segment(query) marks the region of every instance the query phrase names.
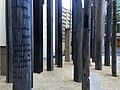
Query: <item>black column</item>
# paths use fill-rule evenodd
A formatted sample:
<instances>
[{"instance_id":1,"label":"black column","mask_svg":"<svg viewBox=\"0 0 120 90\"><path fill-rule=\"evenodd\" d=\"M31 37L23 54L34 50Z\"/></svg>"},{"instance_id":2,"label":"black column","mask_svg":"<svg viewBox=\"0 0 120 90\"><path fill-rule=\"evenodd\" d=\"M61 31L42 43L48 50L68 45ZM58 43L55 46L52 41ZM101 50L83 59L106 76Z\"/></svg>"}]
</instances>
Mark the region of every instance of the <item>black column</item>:
<instances>
[{"instance_id":1,"label":"black column","mask_svg":"<svg viewBox=\"0 0 120 90\"><path fill-rule=\"evenodd\" d=\"M106 33L105 40L105 60L104 65L106 66L110 66L110 46L111 42L110 44L111 38L111 33L112 29L111 25L112 27L111 21L112 23L112 0L107 0L107 16L106 17L107 19L105 33Z\"/></svg>"},{"instance_id":2,"label":"black column","mask_svg":"<svg viewBox=\"0 0 120 90\"><path fill-rule=\"evenodd\" d=\"M34 7L34 72L39 73L41 73L43 70L43 0L33 0L34 5L33 3Z\"/></svg>"},{"instance_id":3,"label":"black column","mask_svg":"<svg viewBox=\"0 0 120 90\"><path fill-rule=\"evenodd\" d=\"M102 31L101 26L102 28L101 24L102 16L102 6L103 0L100 0L96 1L96 20L95 18L96 26L95 36L96 34L95 39L95 46L96 44L95 49L96 49L95 54L96 52L95 57L95 69L100 70L102 70L102 37L101 33Z\"/></svg>"},{"instance_id":4,"label":"black column","mask_svg":"<svg viewBox=\"0 0 120 90\"><path fill-rule=\"evenodd\" d=\"M111 47L112 51L112 76L115 76L116 78L117 74L117 67L116 54L116 35L117 27L116 29L117 25L117 19L116 15L117 11L116 4L117 4L116 0L113 0L113 23L112 34L111 45L112 49Z\"/></svg>"},{"instance_id":5,"label":"black column","mask_svg":"<svg viewBox=\"0 0 120 90\"><path fill-rule=\"evenodd\" d=\"M6 29L7 43L6 42L7 50L7 71L6 82L8 83L12 83L12 66L13 62L12 55L13 51L12 53L12 13L11 0L6 0Z\"/></svg>"},{"instance_id":6,"label":"black column","mask_svg":"<svg viewBox=\"0 0 120 90\"><path fill-rule=\"evenodd\" d=\"M89 9L89 28L88 26L89 32L89 45L88 43L89 47L89 66L90 64L90 58L93 56L91 54L93 53L91 52L92 50L91 46L93 46L91 44L92 40L91 39L92 31L91 27L92 29L92 12L91 7L92 9L91 4L92 6L92 0L89 0L89 7L88 5Z\"/></svg>"},{"instance_id":7,"label":"black column","mask_svg":"<svg viewBox=\"0 0 120 90\"><path fill-rule=\"evenodd\" d=\"M56 24L56 29L59 29L55 31L57 32L54 33L56 33L55 38L56 38L55 42L55 46L56 50L55 51L55 55L56 63L58 67L62 67L62 0L56 0L56 6L59 6L54 8L59 8L55 10L57 12L55 13L59 15L56 15L56 21L57 19L56 23L57 25ZM58 16L58 20L57 18Z\"/></svg>"},{"instance_id":8,"label":"black column","mask_svg":"<svg viewBox=\"0 0 120 90\"><path fill-rule=\"evenodd\" d=\"M31 29L32 23L32 1L34 0L12 0L12 30L12 38L13 42L12 40L13 46L13 90L31 90L31 60L32 54L31 56L32 51L31 47L32 43L32 27Z\"/></svg>"},{"instance_id":9,"label":"black column","mask_svg":"<svg viewBox=\"0 0 120 90\"><path fill-rule=\"evenodd\" d=\"M94 18L94 9L93 2L92 0L91 7L91 35L90 40L91 38L90 43L90 56L92 59L93 53L93 38L94 34L93 36L94 32L94 26L93 28L94 24L93 22Z\"/></svg>"},{"instance_id":10,"label":"black column","mask_svg":"<svg viewBox=\"0 0 120 90\"><path fill-rule=\"evenodd\" d=\"M92 8L93 12L93 19L92 32L92 62L95 62L95 59L96 49L95 45L96 47L95 40L95 32L96 28L95 30L96 26L95 28L96 24L95 22L96 16L95 18L96 6L96 0L93 0L93 10Z\"/></svg>"},{"instance_id":11,"label":"black column","mask_svg":"<svg viewBox=\"0 0 120 90\"><path fill-rule=\"evenodd\" d=\"M33 79L34 67L34 27L33 23L34 25L33 19L34 21L33 17L33 13L32 14L31 18L32 16L32 25L31 26L32 30L31 35L32 33L31 40L32 41L31 48L32 52L31 53L31 60L32 58L31 63L31 88L33 88ZM33 11L33 9L32 7L31 9L32 13ZM33 8L33 0L32 2L32 6Z\"/></svg>"},{"instance_id":12,"label":"black column","mask_svg":"<svg viewBox=\"0 0 120 90\"><path fill-rule=\"evenodd\" d=\"M74 81L79 82L83 81L82 80L82 31L83 33L82 29L83 30L82 26L83 28L82 24L83 26L82 21L83 21L82 17L82 13L83 9L82 8L82 4L81 0L73 0L73 9L74 15L73 13L74 17L73 21L74 19L73 23L74 27L72 28L74 29L73 32L74 38L72 39L74 39L73 43L74 47L73 50L74 48L74 54L73 52L74 56L73 58L74 64Z\"/></svg>"},{"instance_id":13,"label":"black column","mask_svg":"<svg viewBox=\"0 0 120 90\"><path fill-rule=\"evenodd\" d=\"M52 71L54 67L53 62L53 0L47 0L47 69L48 71Z\"/></svg>"},{"instance_id":14,"label":"black column","mask_svg":"<svg viewBox=\"0 0 120 90\"><path fill-rule=\"evenodd\" d=\"M55 0L55 65L59 64L58 63L58 0Z\"/></svg>"},{"instance_id":15,"label":"black column","mask_svg":"<svg viewBox=\"0 0 120 90\"><path fill-rule=\"evenodd\" d=\"M89 27L90 23L89 25L90 21L89 21L91 17L90 15L91 11L90 8L91 10L91 1L90 0L86 0L84 3L84 23L83 27L84 25L83 30L83 42L82 51L83 49L82 54L83 66L83 70L82 75L83 73L82 78L82 90L90 90L90 79L89 81L90 73L90 67L89 69L90 65L90 52L89 54L90 50L89 47L90 49L90 42L89 44L90 40L89 37L90 39L90 25Z\"/></svg>"}]
</instances>

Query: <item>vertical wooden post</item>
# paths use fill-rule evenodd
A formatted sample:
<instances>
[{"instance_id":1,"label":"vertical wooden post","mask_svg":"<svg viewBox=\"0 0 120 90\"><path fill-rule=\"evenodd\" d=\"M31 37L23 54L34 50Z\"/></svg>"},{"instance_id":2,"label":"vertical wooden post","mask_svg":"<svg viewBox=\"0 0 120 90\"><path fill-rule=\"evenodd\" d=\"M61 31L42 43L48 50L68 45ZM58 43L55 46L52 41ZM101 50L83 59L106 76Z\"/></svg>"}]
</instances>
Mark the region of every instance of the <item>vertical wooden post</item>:
<instances>
[{"instance_id":1,"label":"vertical wooden post","mask_svg":"<svg viewBox=\"0 0 120 90\"><path fill-rule=\"evenodd\" d=\"M115 77L117 76L117 68L116 63L117 65L116 56L116 30L117 20L115 19L117 19L116 15L117 11L116 4L117 3L116 0L113 0L113 22L112 35L112 40L111 38L112 42L111 40L112 52L112 76L116 76Z\"/></svg>"},{"instance_id":2,"label":"vertical wooden post","mask_svg":"<svg viewBox=\"0 0 120 90\"><path fill-rule=\"evenodd\" d=\"M93 7L94 9L93 4L93 0L91 3L91 29L90 42L90 58L92 58L93 54L93 41L92 43L93 39L93 33L94 31L93 24L94 26L93 22L94 18Z\"/></svg>"},{"instance_id":3,"label":"vertical wooden post","mask_svg":"<svg viewBox=\"0 0 120 90\"><path fill-rule=\"evenodd\" d=\"M32 25L31 26L32 30L31 35L32 33L31 40L32 42L31 47L31 51L32 49L31 54L31 60L32 58L31 63L31 88L33 88L33 79L34 67L34 27L33 23L34 25L33 19L34 21L33 16L33 0L31 6L32 4L31 12L32 10L32 17L31 15L32 19Z\"/></svg>"},{"instance_id":4,"label":"vertical wooden post","mask_svg":"<svg viewBox=\"0 0 120 90\"><path fill-rule=\"evenodd\" d=\"M47 69L48 71L52 71L54 67L53 64L53 0L47 0Z\"/></svg>"},{"instance_id":5,"label":"vertical wooden post","mask_svg":"<svg viewBox=\"0 0 120 90\"><path fill-rule=\"evenodd\" d=\"M106 17L107 19L105 33L106 33L105 40L105 60L104 65L106 66L110 66L110 47L111 33L112 29L111 24L112 20L111 22L112 18L112 0L107 0L107 16Z\"/></svg>"},{"instance_id":6,"label":"vertical wooden post","mask_svg":"<svg viewBox=\"0 0 120 90\"><path fill-rule=\"evenodd\" d=\"M95 51L96 47L94 46L96 46L95 41L95 34L96 26L95 28L96 24L95 22L96 16L95 18L96 6L96 0L93 0L93 20L92 33L92 62L95 62L95 57L96 51L95 53L96 49Z\"/></svg>"},{"instance_id":7,"label":"vertical wooden post","mask_svg":"<svg viewBox=\"0 0 120 90\"><path fill-rule=\"evenodd\" d=\"M7 42L7 46L6 44L7 48L7 69L6 82L8 83L12 83L12 77L13 79L12 74L12 69L13 65L12 67L13 62L12 55L13 51L12 53L12 13L11 0L6 0L6 32Z\"/></svg>"},{"instance_id":8,"label":"vertical wooden post","mask_svg":"<svg viewBox=\"0 0 120 90\"><path fill-rule=\"evenodd\" d=\"M55 36L58 38L58 42L55 42L59 45L55 45L58 47L55 47L59 49L55 52L58 53L56 55L58 56L56 56L58 60L57 61L57 65L58 67L62 67L62 0L58 0L58 3L55 4L58 4L58 27L57 25L58 29L58 34L57 35L59 36Z\"/></svg>"},{"instance_id":9,"label":"vertical wooden post","mask_svg":"<svg viewBox=\"0 0 120 90\"><path fill-rule=\"evenodd\" d=\"M73 30L74 34L73 32L74 38L74 42L73 40L74 48L74 59L73 57L74 65L74 81L79 82L83 81L82 80L82 39L83 25L82 27L83 23L82 25L83 20L82 17L83 17L82 10L83 12L82 7L82 1L80 0L74 0L73 3L74 1L73 6L74 6L73 9L75 19L74 17L73 21L74 19L73 23L74 21L73 25L76 25L72 28L74 28L74 32Z\"/></svg>"},{"instance_id":10,"label":"vertical wooden post","mask_svg":"<svg viewBox=\"0 0 120 90\"><path fill-rule=\"evenodd\" d=\"M31 53L32 51L31 47L32 43L32 27L31 27L33 23L32 22L32 6L33 0L25 1L27 0L12 0L12 4L11 2L12 8L12 32L13 48L13 90L31 90L31 64L32 58L30 57L32 57Z\"/></svg>"},{"instance_id":11,"label":"vertical wooden post","mask_svg":"<svg viewBox=\"0 0 120 90\"><path fill-rule=\"evenodd\" d=\"M102 70L102 39L101 35L102 37L101 32L102 34L101 30L102 32L101 27L102 27L101 24L102 10L102 4L103 0L98 0L96 3L97 7L96 8L97 12L96 10L96 30L95 32L96 36L95 37L96 41L95 39L96 47L96 51L95 60L96 58L95 63L95 69L100 70Z\"/></svg>"},{"instance_id":12,"label":"vertical wooden post","mask_svg":"<svg viewBox=\"0 0 120 90\"><path fill-rule=\"evenodd\" d=\"M34 2L34 72L39 73L41 73L43 70L43 0L33 0Z\"/></svg>"},{"instance_id":13,"label":"vertical wooden post","mask_svg":"<svg viewBox=\"0 0 120 90\"><path fill-rule=\"evenodd\" d=\"M58 0L55 0L55 65L59 64L58 63Z\"/></svg>"},{"instance_id":14,"label":"vertical wooden post","mask_svg":"<svg viewBox=\"0 0 120 90\"><path fill-rule=\"evenodd\" d=\"M90 13L91 3L91 1L89 0L85 0L84 3L84 17L83 32L83 41L82 50L82 54L83 68L82 75L83 73L82 78L82 90L90 90L90 79L89 81L90 73L89 67L90 65L90 54L89 52L90 48L89 50L90 46L89 48L90 44L89 41L90 43L90 38L89 40L90 36L89 34L90 32L89 22L90 16L91 11Z\"/></svg>"},{"instance_id":15,"label":"vertical wooden post","mask_svg":"<svg viewBox=\"0 0 120 90\"><path fill-rule=\"evenodd\" d=\"M91 21L92 16L91 18L92 15L91 10L92 0L89 0L90 5L89 10L89 58L91 58L91 52L92 48L90 48L91 46L91 35L92 31L91 27L92 23L91 24L92 19Z\"/></svg>"},{"instance_id":16,"label":"vertical wooden post","mask_svg":"<svg viewBox=\"0 0 120 90\"><path fill-rule=\"evenodd\" d=\"M70 62L70 58L71 48L71 32L70 28L66 29L65 30L65 60L66 62Z\"/></svg>"},{"instance_id":17,"label":"vertical wooden post","mask_svg":"<svg viewBox=\"0 0 120 90\"><path fill-rule=\"evenodd\" d=\"M89 3L90 7L89 5L89 65L91 65L91 61L90 60L92 57L92 38L91 40L92 32L93 32L92 29L92 0L89 0L90 5Z\"/></svg>"},{"instance_id":18,"label":"vertical wooden post","mask_svg":"<svg viewBox=\"0 0 120 90\"><path fill-rule=\"evenodd\" d=\"M59 0L58 3L58 67L62 67L62 0Z\"/></svg>"}]
</instances>

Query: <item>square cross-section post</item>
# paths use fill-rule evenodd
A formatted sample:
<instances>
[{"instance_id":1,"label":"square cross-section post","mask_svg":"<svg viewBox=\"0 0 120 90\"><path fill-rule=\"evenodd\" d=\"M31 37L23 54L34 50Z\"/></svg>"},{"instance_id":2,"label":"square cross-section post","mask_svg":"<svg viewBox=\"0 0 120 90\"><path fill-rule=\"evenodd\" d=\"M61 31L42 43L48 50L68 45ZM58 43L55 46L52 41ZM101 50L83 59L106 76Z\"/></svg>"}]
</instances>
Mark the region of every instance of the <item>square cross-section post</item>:
<instances>
[{"instance_id":1,"label":"square cross-section post","mask_svg":"<svg viewBox=\"0 0 120 90\"><path fill-rule=\"evenodd\" d=\"M55 63L58 67L62 67L62 0L55 0L55 5L56 3L55 8L57 8L55 11L56 15L55 18L56 22L55 20L56 25L56 29L55 34L56 32L55 39L56 39L55 42L55 57L56 63Z\"/></svg>"},{"instance_id":2,"label":"square cross-section post","mask_svg":"<svg viewBox=\"0 0 120 90\"><path fill-rule=\"evenodd\" d=\"M83 21L83 13L82 15L83 11L82 6L82 1L80 0L74 0L72 1L73 7L72 5L73 10L72 8L73 14L73 21L72 19L73 23L72 23L74 27L73 28L73 32L72 32L74 37L73 38L73 42L72 40L73 46L73 54L74 68L74 81L79 82L83 81L82 80L82 40L83 26L82 27L83 23L82 25Z\"/></svg>"},{"instance_id":3,"label":"square cross-section post","mask_svg":"<svg viewBox=\"0 0 120 90\"><path fill-rule=\"evenodd\" d=\"M12 53L12 13L11 0L6 0L6 31L7 41L6 45L7 43L6 47L7 45L7 71L6 75L7 73L6 78L6 82L8 83L12 83L12 77L13 79L12 70L12 66L13 62L12 55L13 51Z\"/></svg>"},{"instance_id":4,"label":"square cross-section post","mask_svg":"<svg viewBox=\"0 0 120 90\"><path fill-rule=\"evenodd\" d=\"M53 62L53 0L47 0L47 69L48 71L52 71L54 67Z\"/></svg>"},{"instance_id":5,"label":"square cross-section post","mask_svg":"<svg viewBox=\"0 0 120 90\"><path fill-rule=\"evenodd\" d=\"M117 75L117 62L116 59L117 61L116 56L116 31L117 19L116 15L117 11L116 3L117 4L116 0L113 0L113 25L112 32L111 45L112 53L111 51L112 55L112 76L116 77Z\"/></svg>"},{"instance_id":6,"label":"square cross-section post","mask_svg":"<svg viewBox=\"0 0 120 90\"><path fill-rule=\"evenodd\" d=\"M31 90L31 75L32 71L31 68L32 50L31 46L32 48L32 29L33 31L32 26L33 23L32 18L32 10L33 0L12 0L12 4L11 2L12 8L12 37L13 53L13 58L12 56L13 60L13 90Z\"/></svg>"},{"instance_id":7,"label":"square cross-section post","mask_svg":"<svg viewBox=\"0 0 120 90\"><path fill-rule=\"evenodd\" d=\"M111 38L112 26L112 0L107 0L107 10L106 21L106 25L105 34L106 32L105 37L105 58L104 62L105 60L104 65L106 66L110 66L110 48L111 44L110 46L111 42Z\"/></svg>"},{"instance_id":8,"label":"square cross-section post","mask_svg":"<svg viewBox=\"0 0 120 90\"><path fill-rule=\"evenodd\" d=\"M34 5L33 3L34 7L34 71L35 73L39 73L43 72L43 0L33 0Z\"/></svg>"}]
</instances>

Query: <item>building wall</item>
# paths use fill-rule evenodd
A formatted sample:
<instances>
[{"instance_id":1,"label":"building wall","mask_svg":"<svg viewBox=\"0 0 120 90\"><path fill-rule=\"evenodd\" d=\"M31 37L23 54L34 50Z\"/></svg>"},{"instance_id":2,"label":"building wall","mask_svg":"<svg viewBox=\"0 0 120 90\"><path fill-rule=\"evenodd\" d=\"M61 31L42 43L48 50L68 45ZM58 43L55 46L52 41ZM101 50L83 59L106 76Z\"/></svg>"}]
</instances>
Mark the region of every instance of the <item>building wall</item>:
<instances>
[{"instance_id":1,"label":"building wall","mask_svg":"<svg viewBox=\"0 0 120 90\"><path fill-rule=\"evenodd\" d=\"M71 17L72 15L70 15L70 10L66 9L66 8L64 8L64 7L62 8L62 30L64 31L62 33L63 33L63 43L65 38L65 29L70 28L70 26L71 24L70 24L72 21L71 20L72 17ZM71 18L70 18L71 17ZM71 21L71 22L70 21Z\"/></svg>"},{"instance_id":2,"label":"building wall","mask_svg":"<svg viewBox=\"0 0 120 90\"><path fill-rule=\"evenodd\" d=\"M62 10L62 39L63 37L62 43L63 41L62 45L63 49L62 47L63 53L64 55L65 49L65 29L72 27L69 25L72 25L72 20L71 22L72 15L70 14L70 10L63 7ZM71 18L70 19L70 17L71 17Z\"/></svg>"}]
</instances>

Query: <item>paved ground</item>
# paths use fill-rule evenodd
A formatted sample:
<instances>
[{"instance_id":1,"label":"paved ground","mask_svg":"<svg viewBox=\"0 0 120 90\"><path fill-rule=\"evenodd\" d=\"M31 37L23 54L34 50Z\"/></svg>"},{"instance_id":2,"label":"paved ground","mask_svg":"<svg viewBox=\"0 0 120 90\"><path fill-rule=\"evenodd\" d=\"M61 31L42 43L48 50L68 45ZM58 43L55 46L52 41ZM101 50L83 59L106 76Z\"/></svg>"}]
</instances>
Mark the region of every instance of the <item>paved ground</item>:
<instances>
[{"instance_id":1,"label":"paved ground","mask_svg":"<svg viewBox=\"0 0 120 90\"><path fill-rule=\"evenodd\" d=\"M64 64L63 68L59 68L55 67L55 70L51 72L46 71L46 63L44 60L44 72L40 74L34 74L34 86L33 90L81 90L81 83L77 83L73 81L73 67L72 62L68 63L64 63ZM107 67L103 66L103 70L102 71L98 71L94 69L94 63L91 64L91 78L90 76L91 80L91 90L120 90L120 63L118 62L118 73L119 77L112 77L111 74L111 67ZM12 90L12 84L6 84L5 81L5 76L0 76L0 90ZM120 60L120 59L118 56L118 60L119 62Z\"/></svg>"}]
</instances>

